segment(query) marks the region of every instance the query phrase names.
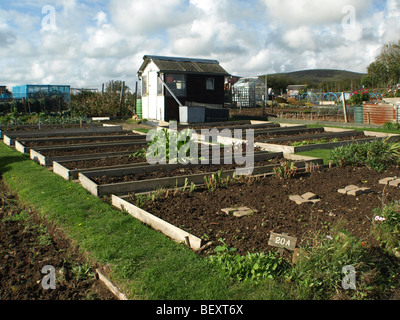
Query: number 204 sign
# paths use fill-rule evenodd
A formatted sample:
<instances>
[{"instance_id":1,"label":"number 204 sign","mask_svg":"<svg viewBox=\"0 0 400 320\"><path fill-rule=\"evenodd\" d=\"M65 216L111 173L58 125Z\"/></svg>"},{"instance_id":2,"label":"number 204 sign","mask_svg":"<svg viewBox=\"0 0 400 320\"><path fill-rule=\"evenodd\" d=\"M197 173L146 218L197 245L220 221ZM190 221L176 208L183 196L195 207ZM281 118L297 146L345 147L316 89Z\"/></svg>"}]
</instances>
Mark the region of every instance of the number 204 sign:
<instances>
[{"instance_id":1,"label":"number 204 sign","mask_svg":"<svg viewBox=\"0 0 400 320\"><path fill-rule=\"evenodd\" d=\"M294 251L296 247L297 242L297 238L286 235L281 234L271 233L271 234L268 245L280 248L283 248L292 251Z\"/></svg>"}]
</instances>

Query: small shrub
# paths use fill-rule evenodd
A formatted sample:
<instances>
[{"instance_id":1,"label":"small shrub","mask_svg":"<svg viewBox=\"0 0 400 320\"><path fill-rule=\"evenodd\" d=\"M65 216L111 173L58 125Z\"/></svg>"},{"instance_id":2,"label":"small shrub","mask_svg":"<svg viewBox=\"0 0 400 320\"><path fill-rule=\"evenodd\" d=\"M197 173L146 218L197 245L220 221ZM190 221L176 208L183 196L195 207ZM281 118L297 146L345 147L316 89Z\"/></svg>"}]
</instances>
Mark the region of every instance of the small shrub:
<instances>
[{"instance_id":1,"label":"small shrub","mask_svg":"<svg viewBox=\"0 0 400 320\"><path fill-rule=\"evenodd\" d=\"M274 170L274 175L282 179L290 179L296 175L298 169L293 162L283 162L279 167L275 167Z\"/></svg>"},{"instance_id":2,"label":"small shrub","mask_svg":"<svg viewBox=\"0 0 400 320\"><path fill-rule=\"evenodd\" d=\"M400 123L399 123L388 122L384 124L384 129L388 131L396 131L400 130Z\"/></svg>"},{"instance_id":3,"label":"small shrub","mask_svg":"<svg viewBox=\"0 0 400 320\"><path fill-rule=\"evenodd\" d=\"M249 253L244 256L236 254L236 248L230 248L220 239L223 245L216 247L215 250L216 254L209 256L209 262L223 273L226 274L236 281L241 282L247 282L257 283L264 279L274 279L283 273L287 266L284 260L275 253L269 251L267 254L261 253Z\"/></svg>"},{"instance_id":4,"label":"small shrub","mask_svg":"<svg viewBox=\"0 0 400 320\"><path fill-rule=\"evenodd\" d=\"M400 202L393 202L385 205L381 208L374 210L375 219L373 223L373 230L375 235L382 245L390 249L397 249L400 245Z\"/></svg>"},{"instance_id":5,"label":"small shrub","mask_svg":"<svg viewBox=\"0 0 400 320\"><path fill-rule=\"evenodd\" d=\"M390 165L398 165L400 159L399 155L400 145L399 143L389 143L387 139L383 141L375 141L363 144L352 144L333 149L330 154L329 159L333 165L344 166L350 165L355 166L366 166L379 172L386 170Z\"/></svg>"},{"instance_id":6,"label":"small shrub","mask_svg":"<svg viewBox=\"0 0 400 320\"><path fill-rule=\"evenodd\" d=\"M381 298L389 295L398 283L399 263L384 254L375 248L369 248L360 240L345 232L333 231L330 237L322 237L322 234L316 236L314 240L316 244L310 248L306 259L303 259L298 263L287 273L287 277L295 284L297 290L305 295L314 299L331 299L337 296L345 296L349 299L372 299ZM354 267L356 274L354 288L350 290L343 289L343 280L345 280L344 267Z\"/></svg>"}]
</instances>

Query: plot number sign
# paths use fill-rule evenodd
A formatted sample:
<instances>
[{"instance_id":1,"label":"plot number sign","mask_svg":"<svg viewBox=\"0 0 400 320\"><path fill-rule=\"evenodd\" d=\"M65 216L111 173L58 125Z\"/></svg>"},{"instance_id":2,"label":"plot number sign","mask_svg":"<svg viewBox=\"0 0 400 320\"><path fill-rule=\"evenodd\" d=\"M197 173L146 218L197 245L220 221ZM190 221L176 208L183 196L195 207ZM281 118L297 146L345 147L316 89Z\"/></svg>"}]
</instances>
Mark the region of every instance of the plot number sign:
<instances>
[{"instance_id":1,"label":"plot number sign","mask_svg":"<svg viewBox=\"0 0 400 320\"><path fill-rule=\"evenodd\" d=\"M268 245L293 251L295 250L297 241L297 238L286 235L281 234L271 233L271 234Z\"/></svg>"}]
</instances>

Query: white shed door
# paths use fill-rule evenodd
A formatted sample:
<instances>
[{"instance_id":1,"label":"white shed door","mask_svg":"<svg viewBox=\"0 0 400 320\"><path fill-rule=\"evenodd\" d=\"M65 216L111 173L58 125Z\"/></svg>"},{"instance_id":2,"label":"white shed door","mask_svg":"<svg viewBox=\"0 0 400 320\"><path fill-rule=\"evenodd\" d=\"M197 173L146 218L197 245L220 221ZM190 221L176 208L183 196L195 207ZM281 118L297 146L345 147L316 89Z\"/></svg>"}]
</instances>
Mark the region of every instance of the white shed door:
<instances>
[{"instance_id":1,"label":"white shed door","mask_svg":"<svg viewBox=\"0 0 400 320\"><path fill-rule=\"evenodd\" d=\"M157 103L157 80L158 80L156 71L149 71L148 76L148 102L149 106L148 107L149 113L149 117L150 119L161 120L159 115Z\"/></svg>"}]
</instances>

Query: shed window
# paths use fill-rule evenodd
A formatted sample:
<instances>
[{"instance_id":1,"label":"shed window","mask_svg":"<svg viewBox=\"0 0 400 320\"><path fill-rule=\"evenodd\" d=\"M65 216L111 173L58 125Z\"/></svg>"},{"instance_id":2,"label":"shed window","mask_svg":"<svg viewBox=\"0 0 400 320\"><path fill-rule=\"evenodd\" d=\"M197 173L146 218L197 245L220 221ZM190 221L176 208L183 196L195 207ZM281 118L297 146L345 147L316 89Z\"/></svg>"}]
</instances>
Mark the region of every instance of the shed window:
<instances>
[{"instance_id":1,"label":"shed window","mask_svg":"<svg viewBox=\"0 0 400 320\"><path fill-rule=\"evenodd\" d=\"M157 95L163 95L163 84L161 78L162 80L163 76L162 74L158 77L157 78Z\"/></svg>"},{"instance_id":2,"label":"shed window","mask_svg":"<svg viewBox=\"0 0 400 320\"><path fill-rule=\"evenodd\" d=\"M166 82L170 90L178 97L185 97L186 95L186 75L180 74L169 74L167 75L166 76Z\"/></svg>"},{"instance_id":3,"label":"shed window","mask_svg":"<svg viewBox=\"0 0 400 320\"><path fill-rule=\"evenodd\" d=\"M209 90L213 90L215 89L214 82L214 78L207 78L206 83L206 89Z\"/></svg>"},{"instance_id":4,"label":"shed window","mask_svg":"<svg viewBox=\"0 0 400 320\"><path fill-rule=\"evenodd\" d=\"M143 76L142 79L142 96L147 96L148 94L148 85L147 76Z\"/></svg>"}]
</instances>

